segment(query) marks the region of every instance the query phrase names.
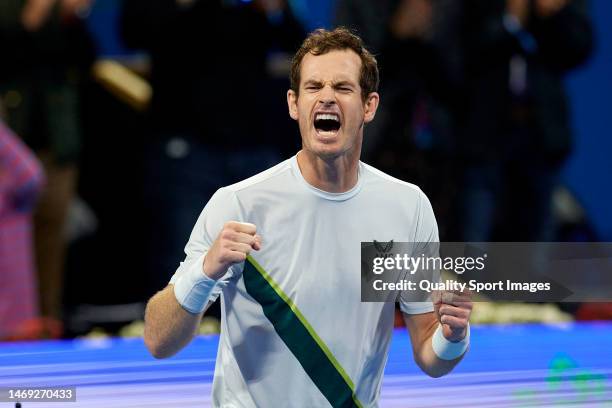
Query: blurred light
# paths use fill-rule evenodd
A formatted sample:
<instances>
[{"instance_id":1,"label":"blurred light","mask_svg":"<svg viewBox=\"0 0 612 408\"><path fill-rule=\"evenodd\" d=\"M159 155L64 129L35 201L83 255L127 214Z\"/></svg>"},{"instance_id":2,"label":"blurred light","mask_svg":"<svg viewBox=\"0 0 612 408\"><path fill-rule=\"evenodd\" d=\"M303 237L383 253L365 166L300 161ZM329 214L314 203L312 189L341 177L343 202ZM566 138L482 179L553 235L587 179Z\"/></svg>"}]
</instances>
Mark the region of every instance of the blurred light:
<instances>
[{"instance_id":1,"label":"blurred light","mask_svg":"<svg viewBox=\"0 0 612 408\"><path fill-rule=\"evenodd\" d=\"M166 146L166 152L168 156L174 159L180 159L186 157L190 151L190 147L187 141L181 138L175 137L168 142Z\"/></svg>"}]
</instances>

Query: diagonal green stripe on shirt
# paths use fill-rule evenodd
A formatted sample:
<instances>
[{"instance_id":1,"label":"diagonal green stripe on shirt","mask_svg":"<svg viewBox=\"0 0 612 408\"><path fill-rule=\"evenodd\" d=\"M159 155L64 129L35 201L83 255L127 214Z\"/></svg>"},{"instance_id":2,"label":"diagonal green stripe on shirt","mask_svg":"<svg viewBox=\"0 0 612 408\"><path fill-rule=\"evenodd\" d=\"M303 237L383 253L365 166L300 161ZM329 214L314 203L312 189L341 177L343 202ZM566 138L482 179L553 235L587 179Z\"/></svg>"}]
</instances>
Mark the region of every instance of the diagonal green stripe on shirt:
<instances>
[{"instance_id":1,"label":"diagonal green stripe on shirt","mask_svg":"<svg viewBox=\"0 0 612 408\"><path fill-rule=\"evenodd\" d=\"M355 388L350 378L328 348L293 302L282 290L264 269L249 255L244 265L243 278L247 292L261 305L266 316L272 324L275 330L299 362L309 377L333 407L363 407L353 392Z\"/></svg>"}]
</instances>

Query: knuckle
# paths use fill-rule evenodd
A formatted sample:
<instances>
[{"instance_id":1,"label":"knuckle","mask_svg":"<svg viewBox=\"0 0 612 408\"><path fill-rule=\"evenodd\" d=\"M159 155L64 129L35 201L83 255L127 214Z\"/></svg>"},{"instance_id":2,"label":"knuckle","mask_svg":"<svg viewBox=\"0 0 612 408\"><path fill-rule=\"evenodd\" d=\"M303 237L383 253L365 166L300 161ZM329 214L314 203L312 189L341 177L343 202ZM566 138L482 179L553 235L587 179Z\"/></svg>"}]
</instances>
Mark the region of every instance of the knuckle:
<instances>
[{"instance_id":1,"label":"knuckle","mask_svg":"<svg viewBox=\"0 0 612 408\"><path fill-rule=\"evenodd\" d=\"M233 231L229 229L224 229L222 232L221 237L222 239L227 240L231 240L233 235Z\"/></svg>"}]
</instances>

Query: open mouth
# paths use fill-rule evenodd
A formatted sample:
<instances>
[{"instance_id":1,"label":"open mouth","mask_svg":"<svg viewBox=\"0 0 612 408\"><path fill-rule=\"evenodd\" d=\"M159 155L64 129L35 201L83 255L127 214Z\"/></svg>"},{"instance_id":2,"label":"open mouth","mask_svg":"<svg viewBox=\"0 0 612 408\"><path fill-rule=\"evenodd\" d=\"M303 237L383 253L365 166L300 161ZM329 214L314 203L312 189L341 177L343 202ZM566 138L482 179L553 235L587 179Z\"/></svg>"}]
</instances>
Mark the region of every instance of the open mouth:
<instances>
[{"instance_id":1,"label":"open mouth","mask_svg":"<svg viewBox=\"0 0 612 408\"><path fill-rule=\"evenodd\" d=\"M332 135L336 133L340 129L341 125L339 116L337 114L329 113L320 113L315 115L314 126L318 133L325 135Z\"/></svg>"}]
</instances>

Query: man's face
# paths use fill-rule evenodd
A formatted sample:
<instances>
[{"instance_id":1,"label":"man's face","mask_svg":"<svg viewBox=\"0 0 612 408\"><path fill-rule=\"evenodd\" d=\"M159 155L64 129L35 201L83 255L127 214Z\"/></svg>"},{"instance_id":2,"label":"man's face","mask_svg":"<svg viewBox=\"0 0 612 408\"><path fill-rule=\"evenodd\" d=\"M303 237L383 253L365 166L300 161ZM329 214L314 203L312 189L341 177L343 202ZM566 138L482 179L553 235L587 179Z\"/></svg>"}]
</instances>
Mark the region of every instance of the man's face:
<instances>
[{"instance_id":1,"label":"man's face","mask_svg":"<svg viewBox=\"0 0 612 408\"><path fill-rule=\"evenodd\" d=\"M320 55L306 54L302 60L299 89L299 98L293 90L288 91L289 116L298 121L304 149L322 158L334 158L351 152L360 151L364 124L372 120L378 105L378 93L371 93L364 103L359 82L361 63L360 57L352 50L336 50Z\"/></svg>"}]
</instances>

